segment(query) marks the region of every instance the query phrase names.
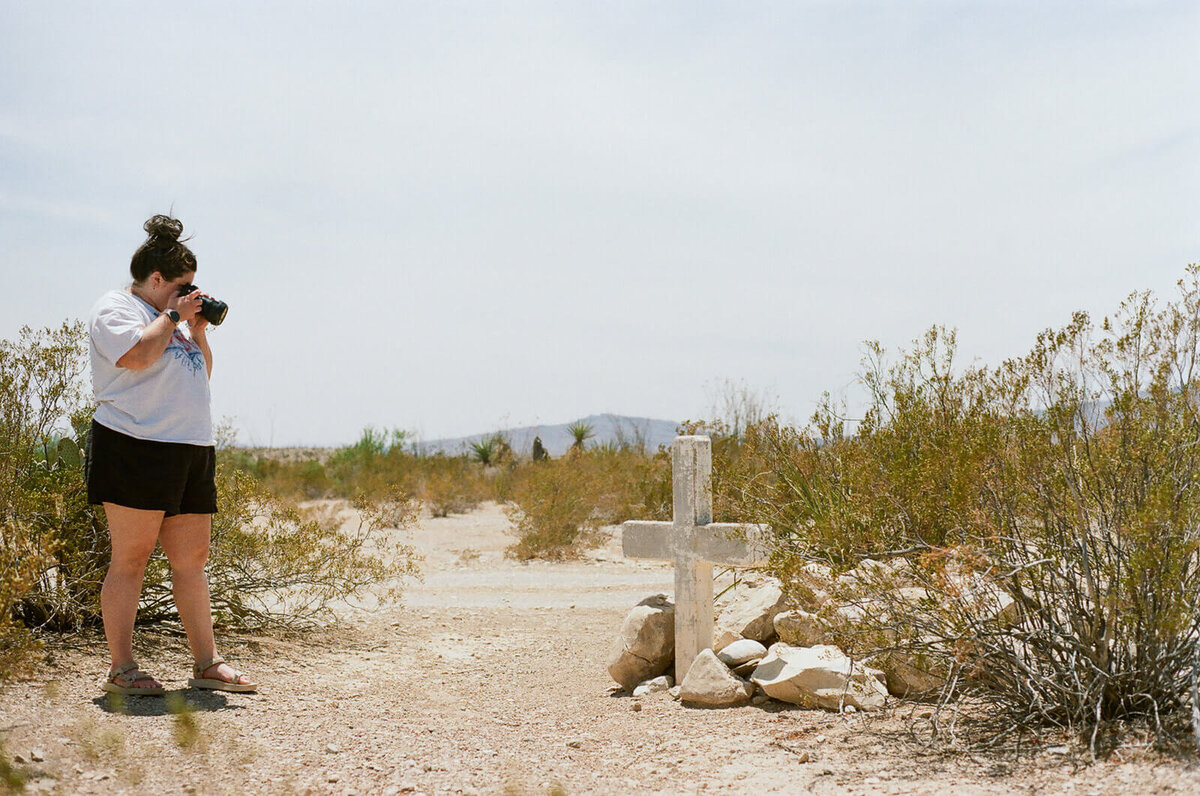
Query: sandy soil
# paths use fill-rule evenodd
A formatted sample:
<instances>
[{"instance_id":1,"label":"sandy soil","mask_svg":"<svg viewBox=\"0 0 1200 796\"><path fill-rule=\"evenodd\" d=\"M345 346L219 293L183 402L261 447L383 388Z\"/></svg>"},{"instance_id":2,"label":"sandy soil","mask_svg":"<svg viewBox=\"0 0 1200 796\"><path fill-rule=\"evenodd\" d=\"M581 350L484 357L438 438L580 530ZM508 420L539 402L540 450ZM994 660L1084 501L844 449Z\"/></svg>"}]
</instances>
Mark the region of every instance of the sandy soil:
<instances>
[{"instance_id":1,"label":"sandy soil","mask_svg":"<svg viewBox=\"0 0 1200 796\"><path fill-rule=\"evenodd\" d=\"M0 693L0 724L7 752L31 778L30 790L65 793L444 793L811 792L818 793L1200 793L1200 770L1137 748L1121 749L1107 762L1092 764L1062 746L1018 758L932 751L918 743L910 728L920 727L924 705L898 704L879 714L834 715L777 704L718 711L685 708L664 693L636 700L614 689L604 670L607 650L626 611L645 595L672 589L668 565L623 560L617 540L585 562L522 564L504 559L508 524L498 508L490 505L464 516L426 520L406 537L424 556L425 582L410 585L403 604L370 611L346 608L341 627L299 639L225 638L224 655L264 683L257 696L188 692L189 660L183 640L160 633L139 635L139 661L173 690L169 698L135 697L115 712L95 685L107 661L100 638L55 646L44 681L12 684Z\"/></svg>"}]
</instances>

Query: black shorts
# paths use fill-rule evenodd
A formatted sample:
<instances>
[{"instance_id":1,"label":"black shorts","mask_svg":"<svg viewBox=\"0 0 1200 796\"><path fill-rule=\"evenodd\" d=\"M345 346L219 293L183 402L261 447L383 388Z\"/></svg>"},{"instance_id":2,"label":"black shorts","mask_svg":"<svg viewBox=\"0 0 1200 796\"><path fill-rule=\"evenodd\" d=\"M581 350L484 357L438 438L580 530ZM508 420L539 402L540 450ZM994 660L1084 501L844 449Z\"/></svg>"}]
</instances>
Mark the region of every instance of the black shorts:
<instances>
[{"instance_id":1,"label":"black shorts","mask_svg":"<svg viewBox=\"0 0 1200 796\"><path fill-rule=\"evenodd\" d=\"M111 503L135 509L164 511L167 517L182 514L215 514L217 510L215 480L215 447L144 440L131 437L93 421L86 445L85 472L88 500L90 504Z\"/></svg>"}]
</instances>

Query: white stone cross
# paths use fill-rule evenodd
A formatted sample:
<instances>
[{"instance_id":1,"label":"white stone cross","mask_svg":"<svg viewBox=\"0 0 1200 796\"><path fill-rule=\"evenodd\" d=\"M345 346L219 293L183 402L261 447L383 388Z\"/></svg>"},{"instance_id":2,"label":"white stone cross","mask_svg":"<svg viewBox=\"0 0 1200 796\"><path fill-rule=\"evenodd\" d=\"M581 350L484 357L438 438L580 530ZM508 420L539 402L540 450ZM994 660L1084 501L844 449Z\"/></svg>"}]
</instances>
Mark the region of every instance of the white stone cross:
<instances>
[{"instance_id":1,"label":"white stone cross","mask_svg":"<svg viewBox=\"0 0 1200 796\"><path fill-rule=\"evenodd\" d=\"M665 560L674 562L675 592L675 681L680 684L698 653L712 647L714 618L712 564L741 567L763 566L767 559L764 541L768 526L712 522L711 469L711 442L708 436L678 436L673 443L673 522L653 521L628 521L623 524L623 553L628 558Z\"/></svg>"}]
</instances>

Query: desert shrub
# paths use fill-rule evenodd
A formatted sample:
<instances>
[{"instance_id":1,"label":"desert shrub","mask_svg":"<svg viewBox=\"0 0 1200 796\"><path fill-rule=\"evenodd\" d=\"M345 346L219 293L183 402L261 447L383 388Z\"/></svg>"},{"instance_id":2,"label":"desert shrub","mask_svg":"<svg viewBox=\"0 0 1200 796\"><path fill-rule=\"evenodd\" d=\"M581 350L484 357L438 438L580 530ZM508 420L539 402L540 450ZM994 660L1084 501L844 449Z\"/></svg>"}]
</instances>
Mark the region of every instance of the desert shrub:
<instances>
[{"instance_id":1,"label":"desert shrub","mask_svg":"<svg viewBox=\"0 0 1200 796\"><path fill-rule=\"evenodd\" d=\"M260 451L254 452L242 449L228 448L219 452L220 459L225 466L245 472L258 480L274 495L299 501L313 500L332 497L335 491L334 484L319 453L315 451L294 452L290 451Z\"/></svg>"},{"instance_id":2,"label":"desert shrub","mask_svg":"<svg viewBox=\"0 0 1200 796\"><path fill-rule=\"evenodd\" d=\"M1193 266L1176 300L1159 310L1149 294L1134 295L1098 326L1080 312L1065 329L1043 332L1028 355L993 368L954 368L954 336L936 328L890 368L873 346L864 376L873 400L856 432L848 434L840 413L827 401L807 430L788 429L769 419L747 430L742 468L725 489L741 518L771 523L776 535L773 568L785 579L798 584L804 563L817 558L842 571L853 568L868 635L845 640L861 654L882 649L919 654L947 678L947 690L979 696L989 707L989 733L1055 727L1083 733L1093 750L1103 745L1105 730L1127 720L1147 720L1166 738L1188 704L1200 613L1200 415L1200 390L1193 375L1200 338L1200 282Z\"/></svg>"},{"instance_id":3,"label":"desert shrub","mask_svg":"<svg viewBox=\"0 0 1200 796\"><path fill-rule=\"evenodd\" d=\"M434 517L443 517L456 513L462 513L475 508L487 498L490 490L483 469L463 456L451 457L436 455L421 458L415 462L421 499Z\"/></svg>"},{"instance_id":4,"label":"desert shrub","mask_svg":"<svg viewBox=\"0 0 1200 796\"><path fill-rule=\"evenodd\" d=\"M350 503L355 513L347 517L347 503L336 501L303 508L270 493L259 481L234 468L219 468L217 477L220 512L213 516L212 549L208 570L214 621L229 628L248 629L303 628L328 615L334 604L359 597L375 585L388 584L385 596L398 596L403 579L418 574L418 560L414 551L393 532L409 526L416 518L416 505L401 495L388 502L362 496ZM169 562L157 553L148 565L139 615L139 622L174 621L178 619L171 591Z\"/></svg>"},{"instance_id":5,"label":"desert shrub","mask_svg":"<svg viewBox=\"0 0 1200 796\"><path fill-rule=\"evenodd\" d=\"M27 595L40 592L63 593L64 599L87 598L86 566L76 570L76 547L63 530L81 526L81 537L87 538L91 529L80 477L80 448L66 419L85 426L89 419L82 402L81 376L85 367L82 324L67 323L56 329L33 330L24 327L15 341L0 341L0 676L13 673L27 663L36 641L26 627L47 613L31 609Z\"/></svg>"},{"instance_id":6,"label":"desert shrub","mask_svg":"<svg viewBox=\"0 0 1200 796\"><path fill-rule=\"evenodd\" d=\"M494 493L493 483L513 462L507 446L498 434L488 441L486 456L489 466L470 460L467 456L419 455L407 442L407 435L401 431L380 431L367 426L356 443L329 451L313 450L279 450L251 451L231 448L221 452L222 462L262 482L273 495L298 500L310 500L322 498L365 499L387 502L399 499L418 500L424 503L435 517L472 510ZM507 466L498 468L496 462L503 462Z\"/></svg>"},{"instance_id":7,"label":"desert shrub","mask_svg":"<svg viewBox=\"0 0 1200 796\"><path fill-rule=\"evenodd\" d=\"M609 536L603 527L629 519L669 519L671 515L670 458L664 451L648 457L636 449L604 446L585 450L574 448L570 455L557 459L527 463L513 473L509 488L510 503L505 507L518 540L508 549L509 555L518 559L543 558L557 559L578 557L582 552L603 543Z\"/></svg>"},{"instance_id":8,"label":"desert shrub","mask_svg":"<svg viewBox=\"0 0 1200 796\"><path fill-rule=\"evenodd\" d=\"M363 431L358 441L352 445L334 450L324 468L333 485L333 494L344 497L361 494L378 498L398 494L412 495L416 492L413 476L413 463L416 457L408 448L406 431L398 430L378 430L368 426Z\"/></svg>"}]
</instances>

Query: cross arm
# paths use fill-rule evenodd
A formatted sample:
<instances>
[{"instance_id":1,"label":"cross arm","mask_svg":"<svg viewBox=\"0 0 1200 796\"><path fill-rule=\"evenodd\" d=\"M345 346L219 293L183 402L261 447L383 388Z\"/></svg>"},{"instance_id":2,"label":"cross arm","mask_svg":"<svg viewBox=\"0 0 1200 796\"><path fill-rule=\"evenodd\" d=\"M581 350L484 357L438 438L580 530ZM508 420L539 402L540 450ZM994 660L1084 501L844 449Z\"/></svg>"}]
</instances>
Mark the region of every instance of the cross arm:
<instances>
[{"instance_id":1,"label":"cross arm","mask_svg":"<svg viewBox=\"0 0 1200 796\"><path fill-rule=\"evenodd\" d=\"M768 549L766 543L770 526L754 524L712 523L696 528L696 551L700 559L716 564L740 567L763 567L768 561Z\"/></svg>"},{"instance_id":2,"label":"cross arm","mask_svg":"<svg viewBox=\"0 0 1200 796\"><path fill-rule=\"evenodd\" d=\"M622 553L628 558L663 560L674 560L674 551L672 543L673 523L656 521L627 521L622 524Z\"/></svg>"},{"instance_id":3,"label":"cross arm","mask_svg":"<svg viewBox=\"0 0 1200 796\"><path fill-rule=\"evenodd\" d=\"M646 521L628 521L622 524L622 549L626 558L662 560L675 560L679 554L716 564L741 567L764 567L768 559L767 537L770 533L767 525L714 523L696 527L690 536L690 544L687 535L677 538L674 524L670 522Z\"/></svg>"}]
</instances>

